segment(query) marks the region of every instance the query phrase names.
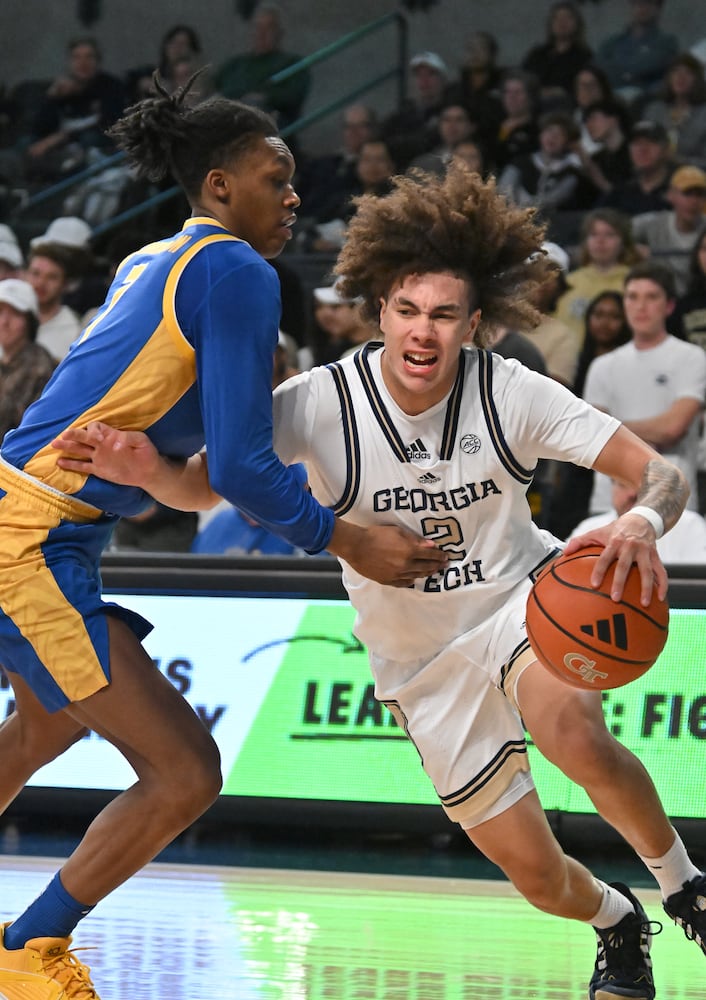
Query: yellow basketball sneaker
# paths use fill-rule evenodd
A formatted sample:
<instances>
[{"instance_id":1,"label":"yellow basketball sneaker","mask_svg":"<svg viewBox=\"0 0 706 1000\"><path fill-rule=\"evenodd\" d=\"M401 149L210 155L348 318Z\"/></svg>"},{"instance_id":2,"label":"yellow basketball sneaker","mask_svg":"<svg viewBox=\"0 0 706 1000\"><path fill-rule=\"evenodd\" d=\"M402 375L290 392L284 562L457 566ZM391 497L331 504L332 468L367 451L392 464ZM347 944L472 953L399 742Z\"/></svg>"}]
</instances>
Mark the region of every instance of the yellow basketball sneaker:
<instances>
[{"instance_id":1,"label":"yellow basketball sneaker","mask_svg":"<svg viewBox=\"0 0 706 1000\"><path fill-rule=\"evenodd\" d=\"M0 925L0 994L3 990L3 968L14 972L27 973L52 980L60 987L59 993L27 994L27 1000L39 999L44 1000L100 1000L90 978L90 969L76 958L75 952L69 950L72 937L62 938L41 937L28 940L23 949L11 950L4 948L4 932L9 923Z\"/></svg>"},{"instance_id":2,"label":"yellow basketball sneaker","mask_svg":"<svg viewBox=\"0 0 706 1000\"><path fill-rule=\"evenodd\" d=\"M66 995L60 984L44 975L34 975L29 973L0 969L0 1000L65 1000Z\"/></svg>"}]
</instances>

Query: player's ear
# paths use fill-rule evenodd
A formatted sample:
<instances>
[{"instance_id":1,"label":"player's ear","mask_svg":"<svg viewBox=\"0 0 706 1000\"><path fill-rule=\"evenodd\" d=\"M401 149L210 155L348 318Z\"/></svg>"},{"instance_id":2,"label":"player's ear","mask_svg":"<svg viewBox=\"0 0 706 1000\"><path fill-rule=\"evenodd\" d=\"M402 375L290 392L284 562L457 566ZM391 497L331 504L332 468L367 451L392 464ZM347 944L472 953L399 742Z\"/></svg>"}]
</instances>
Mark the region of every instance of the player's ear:
<instances>
[{"instance_id":1,"label":"player's ear","mask_svg":"<svg viewBox=\"0 0 706 1000\"><path fill-rule=\"evenodd\" d=\"M230 191L229 179L226 173L222 170L215 168L208 172L203 182L203 189L218 201L222 203L227 202Z\"/></svg>"},{"instance_id":2,"label":"player's ear","mask_svg":"<svg viewBox=\"0 0 706 1000\"><path fill-rule=\"evenodd\" d=\"M462 342L469 345L473 343L476 332L481 319L481 309L476 309L470 316L468 329Z\"/></svg>"}]
</instances>

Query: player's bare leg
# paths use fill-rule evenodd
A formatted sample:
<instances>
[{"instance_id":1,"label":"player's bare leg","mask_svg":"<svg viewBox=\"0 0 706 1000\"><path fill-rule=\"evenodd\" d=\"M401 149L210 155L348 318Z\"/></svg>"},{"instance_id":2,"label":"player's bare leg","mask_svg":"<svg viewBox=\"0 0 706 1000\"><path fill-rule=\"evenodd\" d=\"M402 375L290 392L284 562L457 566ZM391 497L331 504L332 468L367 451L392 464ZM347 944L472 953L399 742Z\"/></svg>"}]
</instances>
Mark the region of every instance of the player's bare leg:
<instances>
[{"instance_id":1,"label":"player's bare leg","mask_svg":"<svg viewBox=\"0 0 706 1000\"><path fill-rule=\"evenodd\" d=\"M162 848L203 813L217 797L221 784L219 753L216 744L187 702L156 668L129 628L116 619L109 619L112 676L110 685L67 710L78 723L90 727L114 745L127 759L137 774L137 782L117 797L98 815L61 871L66 890L88 903L95 903L150 861Z\"/></svg>"},{"instance_id":2,"label":"player's bare leg","mask_svg":"<svg viewBox=\"0 0 706 1000\"><path fill-rule=\"evenodd\" d=\"M15 700L15 709L0 725L0 760L12 763L0 769L0 812L4 811L35 772L61 754L86 733L86 728L64 712L49 713L42 705L28 686L17 674L8 673Z\"/></svg>"},{"instance_id":3,"label":"player's bare leg","mask_svg":"<svg viewBox=\"0 0 706 1000\"><path fill-rule=\"evenodd\" d=\"M588 922L595 916L602 902L602 890L596 880L582 864L564 854L551 829L536 792L532 790L510 808L499 815L466 831L468 837L483 854L500 868L524 897L538 909L559 916Z\"/></svg>"},{"instance_id":4,"label":"player's bare leg","mask_svg":"<svg viewBox=\"0 0 706 1000\"><path fill-rule=\"evenodd\" d=\"M641 857L656 858L666 853L674 841L675 832L665 812L651 778L637 757L612 736L605 725L600 692L584 692L573 688L553 676L536 661L528 667L519 678L517 696L525 725L539 751L577 785L584 788L599 814L618 831Z\"/></svg>"},{"instance_id":5,"label":"player's bare leg","mask_svg":"<svg viewBox=\"0 0 706 1000\"><path fill-rule=\"evenodd\" d=\"M607 885L599 881L579 862L565 855L552 832L536 792L531 791L505 812L467 831L468 838L491 860L498 865L529 902L543 911L592 924L598 939L598 953L589 986L589 1000L607 1000L611 997L631 997L637 1000L653 1000L655 995L649 951L651 936L654 929L640 903L625 885L618 883Z\"/></svg>"},{"instance_id":6,"label":"player's bare leg","mask_svg":"<svg viewBox=\"0 0 706 1000\"><path fill-rule=\"evenodd\" d=\"M3 989L3 969L36 974L62 983L67 999L99 1000L87 969L70 950L70 931L94 905L148 862L212 803L220 790L220 761L216 744L191 708L154 665L130 629L120 620L109 619L111 666L111 683L95 694L66 708L64 713L71 723L55 723L51 745L27 738L23 767L70 743L86 728L94 730L115 746L132 765L138 780L116 798L93 820L81 842L48 887L17 920L0 928L0 995ZM5 733L7 744L21 744L19 722L10 720ZM30 699L21 697L18 715L22 724L25 704L35 707ZM32 716L33 726L42 718L41 711ZM7 786L8 797L17 789Z\"/></svg>"}]
</instances>

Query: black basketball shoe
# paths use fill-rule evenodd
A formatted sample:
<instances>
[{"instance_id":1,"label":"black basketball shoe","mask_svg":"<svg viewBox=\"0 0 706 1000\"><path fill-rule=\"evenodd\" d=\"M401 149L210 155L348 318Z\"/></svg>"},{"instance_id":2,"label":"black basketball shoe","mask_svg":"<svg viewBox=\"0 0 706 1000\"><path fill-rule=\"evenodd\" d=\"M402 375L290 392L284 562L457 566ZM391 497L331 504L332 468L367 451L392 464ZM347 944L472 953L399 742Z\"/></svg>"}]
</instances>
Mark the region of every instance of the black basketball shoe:
<instances>
[{"instance_id":1,"label":"black basketball shoe","mask_svg":"<svg viewBox=\"0 0 706 1000\"><path fill-rule=\"evenodd\" d=\"M669 896L663 903L663 907L668 916L683 929L687 939L695 941L706 955L706 874L701 874L684 884L681 890Z\"/></svg>"},{"instance_id":2,"label":"black basketball shoe","mask_svg":"<svg viewBox=\"0 0 706 1000\"><path fill-rule=\"evenodd\" d=\"M649 949L653 933L659 933L663 925L650 921L641 904L623 883L611 883L612 887L625 896L633 905L635 912L626 915L613 927L602 929L594 928L597 936L598 949L594 972L589 985L589 1000L613 1000L617 997L635 1000L654 1000L655 993Z\"/></svg>"}]
</instances>

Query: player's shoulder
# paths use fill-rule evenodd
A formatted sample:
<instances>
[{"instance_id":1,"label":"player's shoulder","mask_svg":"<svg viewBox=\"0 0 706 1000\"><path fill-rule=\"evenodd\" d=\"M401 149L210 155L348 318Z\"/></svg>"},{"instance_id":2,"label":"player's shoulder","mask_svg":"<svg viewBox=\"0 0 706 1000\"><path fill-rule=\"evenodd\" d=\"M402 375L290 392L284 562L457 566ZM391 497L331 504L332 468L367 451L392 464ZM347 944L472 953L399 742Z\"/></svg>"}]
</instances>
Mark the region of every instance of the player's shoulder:
<instances>
[{"instance_id":1,"label":"player's shoulder","mask_svg":"<svg viewBox=\"0 0 706 1000\"><path fill-rule=\"evenodd\" d=\"M246 242L221 229L214 227L198 227L194 232L193 252L186 269L197 281L201 275L212 285L227 276L236 276L258 287L262 285L279 290L279 279L275 268Z\"/></svg>"},{"instance_id":2,"label":"player's shoulder","mask_svg":"<svg viewBox=\"0 0 706 1000\"><path fill-rule=\"evenodd\" d=\"M681 339L670 334L667 338L669 352L675 356L687 358L696 363L706 367L706 353L701 346L690 341Z\"/></svg>"},{"instance_id":3,"label":"player's shoulder","mask_svg":"<svg viewBox=\"0 0 706 1000\"><path fill-rule=\"evenodd\" d=\"M514 387L521 382L530 382L536 379L545 379L543 375L531 369L516 357L505 357L488 349L478 350L465 350L466 362L466 379L477 378L479 374L483 375L484 368L489 366L492 372L493 387L495 392L504 387Z\"/></svg>"}]
</instances>

